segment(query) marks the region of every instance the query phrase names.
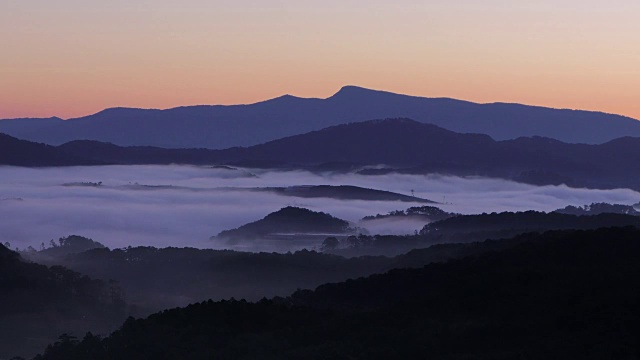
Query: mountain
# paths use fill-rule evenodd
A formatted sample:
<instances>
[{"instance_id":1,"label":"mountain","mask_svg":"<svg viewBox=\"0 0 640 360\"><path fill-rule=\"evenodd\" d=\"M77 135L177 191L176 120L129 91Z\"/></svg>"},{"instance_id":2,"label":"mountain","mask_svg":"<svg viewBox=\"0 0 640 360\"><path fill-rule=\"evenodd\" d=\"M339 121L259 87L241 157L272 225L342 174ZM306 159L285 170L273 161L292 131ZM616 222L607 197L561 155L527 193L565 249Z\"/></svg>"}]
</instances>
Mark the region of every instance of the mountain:
<instances>
[{"instance_id":1,"label":"mountain","mask_svg":"<svg viewBox=\"0 0 640 360\"><path fill-rule=\"evenodd\" d=\"M289 297L251 303L244 301L207 301L161 312L144 319L129 318L120 329L103 339L88 335L81 341L61 340L47 348L40 360L93 358L102 359L424 359L635 359L639 351L640 293L640 230L628 228L608 228L596 230L552 232L521 237L518 245L505 249L416 269L398 269L382 274L319 287L315 290L298 291Z\"/></svg>"},{"instance_id":2,"label":"mountain","mask_svg":"<svg viewBox=\"0 0 640 360\"><path fill-rule=\"evenodd\" d=\"M431 123L456 132L487 134L498 140L513 139L524 136L544 136L572 143L602 143L624 136L640 136L640 123L632 118L597 112L557 109L503 103L481 104L445 98L427 98L403 95L351 86L346 86L329 98L323 99L300 98L288 95L249 105L215 106L189 106L164 110L125 108L110 108L92 115L63 121L57 118L25 120L21 119L0 121L0 131L27 140L57 145L74 140L93 140L125 146L151 146L173 148L204 148L219 149L238 146L249 146L330 126L373 119L407 117L425 123Z\"/></svg>"},{"instance_id":3,"label":"mountain","mask_svg":"<svg viewBox=\"0 0 640 360\"><path fill-rule=\"evenodd\" d=\"M80 155L70 154L62 150L52 146L18 139L5 134L0 134L0 165L27 166L37 167L38 166L62 166L85 165L101 165L106 163L100 161L91 160Z\"/></svg>"},{"instance_id":4,"label":"mountain","mask_svg":"<svg viewBox=\"0 0 640 360\"><path fill-rule=\"evenodd\" d=\"M540 185L565 183L570 186L602 188L627 187L640 190L640 139L627 137L614 140L601 145L570 144L547 138L537 137L500 141L496 141L487 135L457 133L429 124L424 124L408 119L385 119L335 126L301 135L294 136L246 148L236 148L213 152L210 160L239 166L298 167L325 170L339 160L338 170L351 169L355 170L367 166L372 168L363 170L362 174L381 174L392 171L415 173L437 173L468 176L473 175L502 178ZM389 168L380 168L380 164L386 164Z\"/></svg>"},{"instance_id":5,"label":"mountain","mask_svg":"<svg viewBox=\"0 0 640 360\"><path fill-rule=\"evenodd\" d=\"M242 226L236 229L222 231L215 238L230 240L252 240L273 235L295 234L299 236L301 234L346 234L354 232L347 221L336 218L328 214L321 212L316 212L303 208L289 206L269 214L262 219Z\"/></svg>"},{"instance_id":6,"label":"mountain","mask_svg":"<svg viewBox=\"0 0 640 360\"><path fill-rule=\"evenodd\" d=\"M619 138L600 145L570 144L543 137L518 138L514 140L496 141L487 135L457 133L429 124L424 124L408 119L387 119L339 125L308 133L289 137L245 148L238 147L222 150L194 149L167 149L151 147L124 147L92 141L75 141L55 147L21 141L7 136L0 137L0 149L8 149L0 154L0 164L31 166L79 165L86 164L168 164L175 163L208 165L221 164L245 167L292 169L305 169L313 171L358 171L362 174L382 174L393 172L420 174L435 173L465 176L482 176L507 179L538 185L566 185L575 187L640 189L640 139L629 137Z\"/></svg>"}]
</instances>

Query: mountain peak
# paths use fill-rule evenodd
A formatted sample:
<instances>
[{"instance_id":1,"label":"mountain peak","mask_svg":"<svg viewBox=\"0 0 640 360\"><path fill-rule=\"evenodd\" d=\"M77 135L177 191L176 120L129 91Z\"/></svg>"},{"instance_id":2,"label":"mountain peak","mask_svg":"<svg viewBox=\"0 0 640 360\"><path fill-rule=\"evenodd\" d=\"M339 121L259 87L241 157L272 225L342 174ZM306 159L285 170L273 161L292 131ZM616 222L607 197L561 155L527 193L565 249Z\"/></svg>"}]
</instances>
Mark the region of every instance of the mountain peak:
<instances>
[{"instance_id":1,"label":"mountain peak","mask_svg":"<svg viewBox=\"0 0 640 360\"><path fill-rule=\"evenodd\" d=\"M334 94L331 98L342 97L362 96L375 93L384 93L386 92L366 88L353 85L347 85L342 87L339 91Z\"/></svg>"}]
</instances>

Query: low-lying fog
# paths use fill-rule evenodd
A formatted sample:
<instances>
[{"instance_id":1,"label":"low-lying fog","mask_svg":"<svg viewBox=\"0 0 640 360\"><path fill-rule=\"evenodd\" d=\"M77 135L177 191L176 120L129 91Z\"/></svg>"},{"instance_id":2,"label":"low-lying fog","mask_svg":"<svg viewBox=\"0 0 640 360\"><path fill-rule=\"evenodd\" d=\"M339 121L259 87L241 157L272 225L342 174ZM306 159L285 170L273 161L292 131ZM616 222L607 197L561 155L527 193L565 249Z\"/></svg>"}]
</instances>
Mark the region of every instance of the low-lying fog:
<instances>
[{"instance_id":1,"label":"low-lying fog","mask_svg":"<svg viewBox=\"0 0 640 360\"><path fill-rule=\"evenodd\" d=\"M281 172L258 170L240 170L187 166L105 166L99 167L45 168L44 169L0 167L0 241L12 243L12 247L40 246L42 242L73 234L87 236L112 248L142 245L159 246L221 247L208 238L223 230L233 228L258 219L287 205L297 206L325 212L356 223L362 217L425 204L381 201L358 201L314 198L310 199L287 197L265 192L252 192L224 188L277 187L299 185L352 185L418 196L440 202L443 210L467 214L487 212L534 210L550 211L569 205L582 205L597 202L632 204L640 202L640 193L626 189L610 190L571 189L565 186L533 186L495 179L405 175L368 176L348 174L316 174L298 171ZM412 233L425 224L402 222L392 223L372 223L371 233ZM99 187L76 185L83 182L102 183ZM171 186L152 188L139 185Z\"/></svg>"}]
</instances>

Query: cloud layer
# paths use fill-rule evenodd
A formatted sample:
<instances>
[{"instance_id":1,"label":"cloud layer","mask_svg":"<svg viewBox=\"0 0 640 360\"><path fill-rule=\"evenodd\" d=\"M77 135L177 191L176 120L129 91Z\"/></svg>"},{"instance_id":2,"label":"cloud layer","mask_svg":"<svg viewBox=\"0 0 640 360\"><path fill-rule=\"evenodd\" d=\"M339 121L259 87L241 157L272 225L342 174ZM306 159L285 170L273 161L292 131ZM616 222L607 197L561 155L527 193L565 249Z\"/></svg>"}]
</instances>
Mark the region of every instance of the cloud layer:
<instances>
[{"instance_id":1,"label":"cloud layer","mask_svg":"<svg viewBox=\"0 0 640 360\"><path fill-rule=\"evenodd\" d=\"M332 199L303 199L262 192L252 192L229 188L241 188L304 185L352 185L396 192L409 195L414 191L415 195L444 203L442 209L466 214L497 211L552 210L569 205L582 205L597 202L632 204L640 202L640 193L625 189L609 190L572 189L564 186L533 186L495 179L405 175L366 176L349 174L314 174L307 172L280 172L249 170L231 170L189 166L106 166L97 167L47 168L43 169L0 167L0 242L11 242L13 247L39 246L43 242L72 234L88 236L113 248L138 245L165 246L220 247L208 238L223 230L236 227L258 219L287 205L304 207L356 222L364 216L404 209L422 204L380 201L344 201ZM411 233L422 224L408 223L404 232L401 226L370 228L373 233L377 231ZM76 182L103 182L101 187L62 185ZM134 184L155 186L166 185L174 186L157 188L138 186Z\"/></svg>"}]
</instances>

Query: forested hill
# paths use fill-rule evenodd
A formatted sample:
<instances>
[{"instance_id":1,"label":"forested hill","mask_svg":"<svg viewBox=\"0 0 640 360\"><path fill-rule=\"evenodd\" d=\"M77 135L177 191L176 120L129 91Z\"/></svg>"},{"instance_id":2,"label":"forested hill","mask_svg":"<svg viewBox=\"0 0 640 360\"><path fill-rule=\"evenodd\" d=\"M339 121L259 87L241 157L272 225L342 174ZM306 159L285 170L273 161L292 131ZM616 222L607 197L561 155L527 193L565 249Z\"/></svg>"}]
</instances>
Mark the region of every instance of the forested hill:
<instances>
[{"instance_id":1,"label":"forested hill","mask_svg":"<svg viewBox=\"0 0 640 360\"><path fill-rule=\"evenodd\" d=\"M289 206L269 214L262 219L251 223L246 224L236 229L222 231L215 237L219 239L239 240L243 239L254 240L272 234L303 234L307 233L324 234L343 234L355 231L349 226L349 222L332 216L322 212L317 212L303 208Z\"/></svg>"},{"instance_id":2,"label":"forested hill","mask_svg":"<svg viewBox=\"0 0 640 360\"><path fill-rule=\"evenodd\" d=\"M622 227L631 226L640 228L640 217L626 214L605 213L589 216L580 216L555 212L548 213L533 211L508 212L472 215L461 215L430 223L425 226L419 233L432 241L449 242L462 242L477 241L489 238L504 238L527 232L536 232L552 230L577 229L596 229L602 227Z\"/></svg>"},{"instance_id":3,"label":"forested hill","mask_svg":"<svg viewBox=\"0 0 640 360\"><path fill-rule=\"evenodd\" d=\"M117 284L92 279L60 266L48 267L24 261L18 254L0 244L0 335L0 357L11 355L31 355L62 333L82 333L87 331L102 332L112 329L125 318L127 309L120 289Z\"/></svg>"},{"instance_id":4,"label":"forested hill","mask_svg":"<svg viewBox=\"0 0 640 360\"><path fill-rule=\"evenodd\" d=\"M27 166L62 166L85 165L100 165L105 164L105 162L84 157L80 154L71 154L56 147L22 140L0 133L0 165Z\"/></svg>"},{"instance_id":5,"label":"forested hill","mask_svg":"<svg viewBox=\"0 0 640 360\"><path fill-rule=\"evenodd\" d=\"M640 334L640 261L640 231L632 228L608 228L588 231L562 231L526 236L517 247L417 269L394 270L388 273L319 287L316 291L298 291L290 297L251 303L243 301L205 302L162 312L140 320L128 319L120 329L105 339L87 337L82 342L62 340L47 349L41 359L78 359L87 353L99 359L309 359L392 358L415 359L578 359L635 358L640 348L636 340Z\"/></svg>"}]
</instances>

